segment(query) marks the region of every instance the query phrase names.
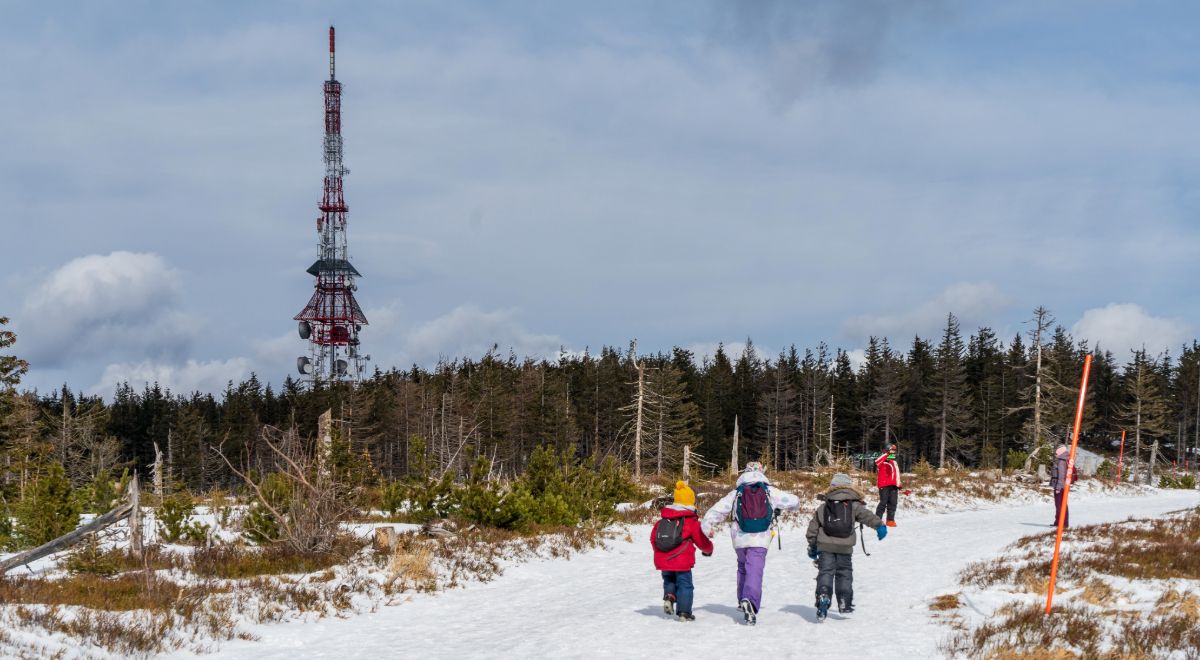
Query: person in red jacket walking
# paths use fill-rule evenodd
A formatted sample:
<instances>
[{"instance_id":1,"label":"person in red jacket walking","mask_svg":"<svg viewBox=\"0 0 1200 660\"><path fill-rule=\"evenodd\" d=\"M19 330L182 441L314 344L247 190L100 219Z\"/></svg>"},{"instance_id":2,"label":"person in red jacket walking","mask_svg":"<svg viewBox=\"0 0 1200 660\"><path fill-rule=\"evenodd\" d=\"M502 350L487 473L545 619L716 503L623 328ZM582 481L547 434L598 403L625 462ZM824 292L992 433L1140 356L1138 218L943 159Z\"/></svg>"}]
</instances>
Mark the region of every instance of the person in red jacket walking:
<instances>
[{"instance_id":1,"label":"person in red jacket walking","mask_svg":"<svg viewBox=\"0 0 1200 660\"><path fill-rule=\"evenodd\" d=\"M712 556L713 544L702 531L696 513L694 491L683 481L678 481L674 492L673 503L661 510L661 519L654 525L651 535L651 543L654 550L654 564L656 569L662 572L663 586L663 611L670 616L676 616L681 621L694 621L692 610L694 587L691 571L695 564L695 549L699 548L705 556Z\"/></svg>"},{"instance_id":2,"label":"person in red jacket walking","mask_svg":"<svg viewBox=\"0 0 1200 660\"><path fill-rule=\"evenodd\" d=\"M891 528L896 526L895 517L900 486L900 474L896 458L896 444L891 444L886 452L880 455L875 461L877 469L877 485L880 496L880 502L876 508L875 515L882 518L886 509L886 525Z\"/></svg>"}]
</instances>

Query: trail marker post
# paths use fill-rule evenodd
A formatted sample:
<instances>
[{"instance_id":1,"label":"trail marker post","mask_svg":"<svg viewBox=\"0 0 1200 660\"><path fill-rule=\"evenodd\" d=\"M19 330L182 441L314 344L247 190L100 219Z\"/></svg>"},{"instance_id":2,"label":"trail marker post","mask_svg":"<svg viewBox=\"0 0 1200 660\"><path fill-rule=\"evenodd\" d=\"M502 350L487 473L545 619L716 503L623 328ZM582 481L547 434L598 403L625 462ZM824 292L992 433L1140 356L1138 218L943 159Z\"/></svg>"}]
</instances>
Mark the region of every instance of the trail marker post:
<instances>
[{"instance_id":1,"label":"trail marker post","mask_svg":"<svg viewBox=\"0 0 1200 660\"><path fill-rule=\"evenodd\" d=\"M1068 506L1069 495L1077 450L1092 358L1090 353L1085 356L1081 386L1075 414L1075 421L1072 430L1072 438L1066 470L1063 476L1065 480L1062 496L1057 526L1057 530L1049 580L1045 614L1049 615L1051 611L1060 556L1061 545Z\"/></svg>"}]
</instances>

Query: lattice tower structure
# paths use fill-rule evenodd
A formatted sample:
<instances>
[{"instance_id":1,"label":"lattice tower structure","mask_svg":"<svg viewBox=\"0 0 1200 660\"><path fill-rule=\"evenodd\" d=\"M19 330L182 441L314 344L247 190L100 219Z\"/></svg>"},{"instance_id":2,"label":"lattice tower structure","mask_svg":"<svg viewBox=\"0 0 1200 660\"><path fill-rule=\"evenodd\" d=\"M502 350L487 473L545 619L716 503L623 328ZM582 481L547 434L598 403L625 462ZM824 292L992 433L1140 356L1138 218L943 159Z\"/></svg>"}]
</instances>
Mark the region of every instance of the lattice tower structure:
<instances>
[{"instance_id":1,"label":"lattice tower structure","mask_svg":"<svg viewBox=\"0 0 1200 660\"><path fill-rule=\"evenodd\" d=\"M350 171L343 165L343 140L341 132L341 84L335 77L335 32L332 25L329 30L329 79L324 82L325 131L323 144L325 169L323 194L316 223L318 238L318 259L307 270L315 279L313 295L304 309L295 316L300 337L309 341L308 355L297 358L297 370L312 383L360 380L370 356L362 353L359 332L368 322L354 295L357 289L356 278L362 277L349 260L347 233L348 208L344 199L343 178Z\"/></svg>"}]
</instances>

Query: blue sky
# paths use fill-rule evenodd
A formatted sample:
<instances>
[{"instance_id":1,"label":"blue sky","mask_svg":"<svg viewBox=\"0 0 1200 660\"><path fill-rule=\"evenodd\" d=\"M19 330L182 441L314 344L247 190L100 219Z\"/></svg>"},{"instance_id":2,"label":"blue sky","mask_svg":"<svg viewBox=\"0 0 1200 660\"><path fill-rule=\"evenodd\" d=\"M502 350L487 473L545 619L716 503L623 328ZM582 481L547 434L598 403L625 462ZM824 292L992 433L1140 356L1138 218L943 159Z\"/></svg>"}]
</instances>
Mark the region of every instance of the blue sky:
<instances>
[{"instance_id":1,"label":"blue sky","mask_svg":"<svg viewBox=\"0 0 1200 660\"><path fill-rule=\"evenodd\" d=\"M914 333L933 336L949 311L1010 338L1041 303L1066 326L1124 357L1130 347L1170 348L1197 335L1200 145L1196 58L1200 8L1187 3L1023 2L748 1L744 2L505 3L3 3L10 35L0 45L8 156L0 162L0 192L8 203L0 308L21 335L17 350L34 364L25 383L44 390L63 382L104 394L120 379L156 379L176 389L216 389L251 372L279 383L303 348L291 319L309 297L321 168L321 82L326 73L325 30L331 20L338 27L352 258L363 275L358 296L370 319L363 343L381 366L433 363L439 356L480 355L494 344L533 356L637 340L647 350L753 341L766 352L820 341L859 350L874 333L905 346Z\"/></svg>"}]
</instances>

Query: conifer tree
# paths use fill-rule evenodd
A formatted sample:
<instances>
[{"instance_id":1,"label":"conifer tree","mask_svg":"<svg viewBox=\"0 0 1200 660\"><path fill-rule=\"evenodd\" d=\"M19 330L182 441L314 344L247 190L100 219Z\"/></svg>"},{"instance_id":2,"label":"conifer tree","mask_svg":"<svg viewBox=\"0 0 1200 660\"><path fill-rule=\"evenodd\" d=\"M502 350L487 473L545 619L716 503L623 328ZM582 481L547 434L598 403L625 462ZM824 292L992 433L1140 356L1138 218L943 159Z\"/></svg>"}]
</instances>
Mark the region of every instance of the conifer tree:
<instances>
[{"instance_id":1,"label":"conifer tree","mask_svg":"<svg viewBox=\"0 0 1200 660\"><path fill-rule=\"evenodd\" d=\"M962 454L966 449L963 436L969 429L972 422L970 412L970 395L966 387L966 373L963 359L964 349L957 318L949 313L941 341L934 352L934 369L931 394L925 416L926 422L936 428L938 436L938 468L944 468L947 450Z\"/></svg>"},{"instance_id":2,"label":"conifer tree","mask_svg":"<svg viewBox=\"0 0 1200 660\"><path fill-rule=\"evenodd\" d=\"M877 448L886 448L894 439L903 411L901 400L904 386L904 366L902 360L892 350L886 337L880 339L873 336L869 339L861 382L865 399L863 410L865 434L873 437L878 434ZM866 446L864 452L871 448Z\"/></svg>"},{"instance_id":3,"label":"conifer tree","mask_svg":"<svg viewBox=\"0 0 1200 660\"><path fill-rule=\"evenodd\" d=\"M781 352L774 365L768 365L764 372L762 393L760 397L758 417L763 436L770 448L773 466L784 469L791 469L793 453L789 448L797 444L802 424L797 410L800 398L796 384L799 366L799 359L794 346L787 352Z\"/></svg>"},{"instance_id":4,"label":"conifer tree","mask_svg":"<svg viewBox=\"0 0 1200 660\"><path fill-rule=\"evenodd\" d=\"M1156 360L1149 358L1146 349L1134 351L1132 361L1126 365L1123 376L1124 403L1121 409L1120 418L1132 432L1134 443L1134 462L1132 474L1135 483L1145 474L1152 480L1154 465L1144 472L1141 461L1142 447L1146 440L1156 440L1170 432L1168 420L1169 407L1156 368Z\"/></svg>"},{"instance_id":5,"label":"conifer tree","mask_svg":"<svg viewBox=\"0 0 1200 660\"><path fill-rule=\"evenodd\" d=\"M1001 399L1002 389L1000 381L1004 370L1002 349L994 332L989 327L981 327L970 339L968 343L965 364L967 386L971 396L974 426L971 430L977 441L974 448L982 466L998 466L1003 462L997 439L1004 411L1004 405Z\"/></svg>"},{"instance_id":6,"label":"conifer tree","mask_svg":"<svg viewBox=\"0 0 1200 660\"><path fill-rule=\"evenodd\" d=\"M655 473L661 475L665 468L672 468L681 463L683 447L699 445L701 423L699 409L689 394L683 375L673 363L667 362L649 372L647 387L648 396L646 415L648 422L649 439L655 443Z\"/></svg>"}]
</instances>

